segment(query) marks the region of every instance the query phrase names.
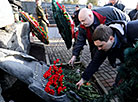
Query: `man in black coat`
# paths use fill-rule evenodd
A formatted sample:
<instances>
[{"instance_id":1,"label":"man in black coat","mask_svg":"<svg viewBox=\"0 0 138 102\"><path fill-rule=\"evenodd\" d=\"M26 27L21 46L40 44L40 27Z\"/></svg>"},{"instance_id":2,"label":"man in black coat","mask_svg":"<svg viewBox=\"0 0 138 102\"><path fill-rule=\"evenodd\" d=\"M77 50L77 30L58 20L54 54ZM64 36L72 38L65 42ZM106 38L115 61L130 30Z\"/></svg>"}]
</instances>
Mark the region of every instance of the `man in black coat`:
<instances>
[{"instance_id":1,"label":"man in black coat","mask_svg":"<svg viewBox=\"0 0 138 102\"><path fill-rule=\"evenodd\" d=\"M97 26L101 24L105 24L112 21L113 20L123 20L128 21L130 20L128 15L114 7L110 6L111 7L106 6L108 7L101 7L92 11L92 10L85 8L81 9L79 13L79 20L81 23L79 28L79 32L77 36L77 41L75 42L75 46L73 48L73 52L72 57L68 63L73 65L73 64L76 59L76 57L80 55L81 50L82 50L84 45L86 45L86 39L88 40L90 47L91 57L92 59L95 53L96 47L95 47L93 42L92 39L92 35L94 30Z\"/></svg>"},{"instance_id":2,"label":"man in black coat","mask_svg":"<svg viewBox=\"0 0 138 102\"><path fill-rule=\"evenodd\" d=\"M136 8L130 11L128 15L129 15L130 19L133 20L133 18L137 12L138 10L138 1L136 7Z\"/></svg>"},{"instance_id":3,"label":"man in black coat","mask_svg":"<svg viewBox=\"0 0 138 102\"><path fill-rule=\"evenodd\" d=\"M105 6L113 6L121 10L122 11L124 11L125 7L125 5L121 3L120 4L118 0L109 0L109 3L104 5Z\"/></svg>"},{"instance_id":4,"label":"man in black coat","mask_svg":"<svg viewBox=\"0 0 138 102\"><path fill-rule=\"evenodd\" d=\"M131 21L125 24L127 25L123 26L120 24L111 24L108 26L104 25L100 25L96 28L92 37L95 45L96 45L98 49L95 54L93 59L82 75L82 77L80 81L76 84L76 85L80 86L78 88L84 83L84 80L88 81L95 72L99 70L98 69L102 63L103 63L106 58L107 57L112 58L116 60L116 58L120 59L121 62L124 62L124 50L129 47L133 47L136 42L137 40L138 42L138 26L135 25L138 25L138 20L134 20L136 21Z\"/></svg>"},{"instance_id":5,"label":"man in black coat","mask_svg":"<svg viewBox=\"0 0 138 102\"><path fill-rule=\"evenodd\" d=\"M74 20L76 28L80 23L80 22L78 18L78 15L80 10L79 5L76 5L75 10L75 11L72 16L73 21Z\"/></svg>"}]
</instances>

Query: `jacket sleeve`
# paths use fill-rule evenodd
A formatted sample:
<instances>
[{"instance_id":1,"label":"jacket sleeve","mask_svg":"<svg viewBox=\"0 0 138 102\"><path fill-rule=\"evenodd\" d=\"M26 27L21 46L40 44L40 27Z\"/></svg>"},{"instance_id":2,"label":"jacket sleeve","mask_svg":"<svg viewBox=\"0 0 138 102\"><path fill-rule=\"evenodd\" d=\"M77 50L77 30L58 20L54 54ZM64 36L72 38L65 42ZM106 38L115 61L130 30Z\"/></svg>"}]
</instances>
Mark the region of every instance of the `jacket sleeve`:
<instances>
[{"instance_id":1,"label":"jacket sleeve","mask_svg":"<svg viewBox=\"0 0 138 102\"><path fill-rule=\"evenodd\" d=\"M79 27L79 35L78 33L77 39L73 48L73 53L72 51L73 55L78 56L79 56L81 50L82 50L84 45L86 45L86 31L83 29Z\"/></svg>"},{"instance_id":2,"label":"jacket sleeve","mask_svg":"<svg viewBox=\"0 0 138 102\"><path fill-rule=\"evenodd\" d=\"M107 54L107 52L101 50L97 50L93 59L89 64L82 75L82 78L87 81L89 81L89 80L96 71L98 71L98 69L102 63L103 63L106 58Z\"/></svg>"},{"instance_id":3,"label":"jacket sleeve","mask_svg":"<svg viewBox=\"0 0 138 102\"><path fill-rule=\"evenodd\" d=\"M113 21L114 20L124 20L128 22L129 20L130 22L130 19L128 15L120 10L112 6L105 6L103 7L102 7L94 9L94 11L95 11L103 16L107 17L106 18L105 24L106 23L108 23Z\"/></svg>"},{"instance_id":4,"label":"jacket sleeve","mask_svg":"<svg viewBox=\"0 0 138 102\"><path fill-rule=\"evenodd\" d=\"M129 20L130 22L130 18L127 14L116 8L113 8L113 12L117 18L116 20L124 20L128 22Z\"/></svg>"}]
</instances>

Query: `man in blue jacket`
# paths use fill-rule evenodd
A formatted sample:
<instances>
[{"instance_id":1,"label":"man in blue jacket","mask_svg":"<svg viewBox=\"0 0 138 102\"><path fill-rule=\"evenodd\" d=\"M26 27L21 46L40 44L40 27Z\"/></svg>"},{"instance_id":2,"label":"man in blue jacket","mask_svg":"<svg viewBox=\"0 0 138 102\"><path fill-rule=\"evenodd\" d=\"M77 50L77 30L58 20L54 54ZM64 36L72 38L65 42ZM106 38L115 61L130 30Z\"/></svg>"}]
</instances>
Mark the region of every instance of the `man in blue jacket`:
<instances>
[{"instance_id":1,"label":"man in blue jacket","mask_svg":"<svg viewBox=\"0 0 138 102\"><path fill-rule=\"evenodd\" d=\"M114 20L122 20L129 21L130 19L128 15L114 7L110 6L111 7L101 7L92 11L92 10L85 8L81 9L79 13L79 20L81 23L79 28L79 32L76 39L78 40L75 42L75 46L73 48L73 52L72 56L73 55L69 62L69 64L70 64L74 65L73 64L76 59L76 57L80 55L81 50L82 50L84 45L86 45L86 39L88 40L90 47L91 57L92 59L95 53L96 47L95 47L93 42L92 39L92 35L94 30L97 26L101 24L105 24ZM114 63L110 63L113 67L114 67Z\"/></svg>"},{"instance_id":2,"label":"man in blue jacket","mask_svg":"<svg viewBox=\"0 0 138 102\"><path fill-rule=\"evenodd\" d=\"M120 59L121 62L124 62L124 50L129 47L133 47L138 39L138 26L135 25L138 25L138 20L134 20L136 21L131 21L127 23L124 25L116 23L114 24L110 24L109 26L103 25L99 25L95 30L92 37L95 45L96 45L98 49L95 54L92 61L91 61L89 65L86 69L82 75L82 77L80 81L76 84L76 85L80 86L78 88L84 83L84 80L88 81L97 70L98 72L98 69L102 63L103 63L107 56L110 60L112 57L112 59L116 60L116 58Z\"/></svg>"}]
</instances>

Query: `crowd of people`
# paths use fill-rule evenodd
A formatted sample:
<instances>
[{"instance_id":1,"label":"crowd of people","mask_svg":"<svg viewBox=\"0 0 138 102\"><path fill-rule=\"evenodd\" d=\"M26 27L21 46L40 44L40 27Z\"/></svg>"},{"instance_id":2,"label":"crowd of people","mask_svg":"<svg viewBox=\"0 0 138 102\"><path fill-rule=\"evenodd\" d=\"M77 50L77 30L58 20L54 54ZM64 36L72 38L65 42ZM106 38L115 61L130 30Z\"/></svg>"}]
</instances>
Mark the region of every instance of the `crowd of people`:
<instances>
[{"instance_id":1,"label":"crowd of people","mask_svg":"<svg viewBox=\"0 0 138 102\"><path fill-rule=\"evenodd\" d=\"M119 2L119 0L109 0L108 4L105 5L96 9L93 8L93 4L89 3L86 7L87 8L80 8L79 5L76 5L75 10L72 16L71 16L74 21L75 25L75 27L79 29L76 36L75 40L75 44L73 46L72 57L69 61L68 63L72 65L72 67L77 58L80 54L81 50L83 50L84 45L86 45L86 41L87 39L89 44L91 55L91 62L90 62L82 75L81 80L77 83L75 84L78 86L78 90L84 82L85 81L89 81L90 79L93 75L99 68L106 58L107 57L111 66L114 68L116 67L116 59L118 58L122 64L124 61L124 53L123 53L126 48L131 47L136 43L138 36L138 35L137 31L138 27L134 25L138 25L138 20L136 20L138 15L138 4L137 2L136 8L131 11L127 15L125 12L125 5ZM45 26L49 25L49 23L47 19L45 19L44 13L41 6L39 5L42 3L38 3L42 0L36 0L36 10L39 22L43 25ZM116 85L118 80L116 77L116 81L114 85Z\"/></svg>"},{"instance_id":2,"label":"crowd of people","mask_svg":"<svg viewBox=\"0 0 138 102\"><path fill-rule=\"evenodd\" d=\"M78 90L84 82L85 81L89 81L92 76L99 68L106 58L107 57L111 66L114 68L116 67L116 59L119 58L122 64L124 61L124 50L129 47L133 47L136 42L138 38L138 26L135 26L138 24L138 20L136 20L138 17L138 4L137 2L136 8L131 11L130 11L128 15L124 12L125 8L125 5L124 5L117 0L109 0L109 3L103 6L96 9L94 9L92 3L89 3L86 8L82 8L80 9L79 5L76 5L75 10L75 11L72 16L72 18L75 22L75 26L78 27L78 34L76 37L76 41L74 47L73 45L72 57L69 61L68 63L72 65L73 65L76 59L80 54L81 50L83 50L84 45L86 45L86 41L87 39L90 47L91 57L91 61L85 70L81 77L81 80L77 83L75 84L78 86ZM49 22L47 19L41 6L41 0L36 0L36 11L38 19L38 21L45 29L46 27L44 26L49 26ZM115 84L117 83L116 81Z\"/></svg>"},{"instance_id":3,"label":"crowd of people","mask_svg":"<svg viewBox=\"0 0 138 102\"><path fill-rule=\"evenodd\" d=\"M79 14L76 16L80 24L76 26L79 28L79 29L75 44L73 47L72 56L68 63L72 65L73 65L76 60L76 59L80 54L81 50L83 50L83 46L86 45L86 41L87 39L90 47L91 57L91 61L88 65L83 74L81 80L77 83L75 84L78 86L78 90L84 82L85 81L89 81L90 79L93 75L99 68L106 58L107 57L111 66L114 68L116 67L116 59L118 58L123 64L124 60L124 53L123 53L126 48L131 47L136 43L138 36L138 26L134 26L138 24L138 20L136 20L138 4L137 5L135 9L131 11L127 14L123 11L125 11L125 5L124 5L117 0L109 0L109 3L103 6L96 9L89 8L89 3L86 8L79 9L77 14ZM117 85L117 80L120 80L116 78L116 83L115 81L114 85Z\"/></svg>"}]
</instances>

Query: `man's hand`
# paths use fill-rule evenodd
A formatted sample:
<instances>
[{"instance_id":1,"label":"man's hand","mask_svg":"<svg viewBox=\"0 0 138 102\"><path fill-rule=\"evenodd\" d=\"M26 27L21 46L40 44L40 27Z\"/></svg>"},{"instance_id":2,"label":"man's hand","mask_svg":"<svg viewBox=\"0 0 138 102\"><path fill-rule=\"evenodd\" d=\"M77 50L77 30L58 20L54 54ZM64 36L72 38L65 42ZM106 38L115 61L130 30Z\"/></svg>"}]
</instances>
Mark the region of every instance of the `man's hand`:
<instances>
[{"instance_id":1,"label":"man's hand","mask_svg":"<svg viewBox=\"0 0 138 102\"><path fill-rule=\"evenodd\" d=\"M72 56L72 57L68 63L69 64L71 64L73 66L76 59L76 56Z\"/></svg>"},{"instance_id":2,"label":"man's hand","mask_svg":"<svg viewBox=\"0 0 138 102\"><path fill-rule=\"evenodd\" d=\"M82 77L81 80L77 83L76 84L78 87L79 90L82 85L83 85L84 81Z\"/></svg>"}]
</instances>

